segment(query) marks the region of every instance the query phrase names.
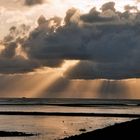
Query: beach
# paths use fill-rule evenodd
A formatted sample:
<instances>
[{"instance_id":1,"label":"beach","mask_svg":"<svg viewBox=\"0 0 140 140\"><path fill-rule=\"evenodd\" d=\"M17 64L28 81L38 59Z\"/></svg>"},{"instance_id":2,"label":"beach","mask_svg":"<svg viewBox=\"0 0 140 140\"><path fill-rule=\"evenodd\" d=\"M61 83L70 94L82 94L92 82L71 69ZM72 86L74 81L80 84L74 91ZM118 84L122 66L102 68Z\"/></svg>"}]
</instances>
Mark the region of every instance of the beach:
<instances>
[{"instance_id":1,"label":"beach","mask_svg":"<svg viewBox=\"0 0 140 140\"><path fill-rule=\"evenodd\" d=\"M103 100L89 100L87 99L83 100L77 99L75 100L69 99L14 99L0 99L0 140L52 140L73 139L75 138L80 139L80 137L89 137L94 136L96 132L102 130L101 134L107 128L111 126L111 134L114 127L115 124L120 124L126 122L131 121L135 124L132 120L140 118L140 113L139 100L132 101L130 100L121 100L119 105L119 100L109 100L111 101ZM117 130L118 134L120 132Z\"/></svg>"},{"instance_id":2,"label":"beach","mask_svg":"<svg viewBox=\"0 0 140 140\"><path fill-rule=\"evenodd\" d=\"M140 122L140 119L135 119L137 120L134 120L118 124L114 124L116 125L105 127L107 128L100 129L93 131L81 134L81 135L72 136L68 138L64 138L63 140L81 140L86 139L90 140L93 139L95 140L106 139L110 140L115 139L129 138L134 139L139 139Z\"/></svg>"}]
</instances>

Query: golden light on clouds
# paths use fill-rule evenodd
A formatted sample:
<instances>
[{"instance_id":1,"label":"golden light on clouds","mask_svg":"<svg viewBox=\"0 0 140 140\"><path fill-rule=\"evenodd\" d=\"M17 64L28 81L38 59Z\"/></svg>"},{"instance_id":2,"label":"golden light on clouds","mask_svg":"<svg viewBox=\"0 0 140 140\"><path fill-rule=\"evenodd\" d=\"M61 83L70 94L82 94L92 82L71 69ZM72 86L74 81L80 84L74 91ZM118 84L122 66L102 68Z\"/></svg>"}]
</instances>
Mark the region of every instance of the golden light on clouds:
<instances>
[{"instance_id":1,"label":"golden light on clouds","mask_svg":"<svg viewBox=\"0 0 140 140\"><path fill-rule=\"evenodd\" d=\"M22 50L24 49L22 49L20 44L18 44L18 47L16 49L16 56L21 56L25 59L29 59L28 58L27 54Z\"/></svg>"},{"instance_id":2,"label":"golden light on clouds","mask_svg":"<svg viewBox=\"0 0 140 140\"><path fill-rule=\"evenodd\" d=\"M131 5L135 6L134 5L139 7L140 6L137 0L54 0L49 2L54 6L57 6L59 9L59 6L62 6L65 10L65 8L69 8L74 7L80 9L80 11L84 12L88 12L90 8L94 7L92 6L97 7L98 11L99 10L101 6L105 3L113 1L111 2L115 2L116 6L115 7L117 10L122 11L124 10L124 6L127 5Z\"/></svg>"},{"instance_id":3,"label":"golden light on clouds","mask_svg":"<svg viewBox=\"0 0 140 140\"><path fill-rule=\"evenodd\" d=\"M115 6L117 10L122 11L124 11L124 6L130 4L128 5L138 6L139 10L140 8L140 3L136 3L138 2L135 0L51 0L47 0L46 3L41 4L34 6L26 7L28 6L21 5L24 3L16 2L12 3L12 1L8 2L6 2L10 0L4 0L0 1L0 16L1 22L0 31L1 29L0 35L0 39L5 35L7 34L9 28L13 25L18 25L22 23L28 24L33 26L34 25L35 27L36 22L35 22L40 15L44 15L47 19L51 17L56 16L64 17L66 12L69 8L74 7L79 9L81 13L87 13L91 8L96 7L97 7L98 10L100 10L100 7L105 3L110 1L114 1L116 4ZM9 10L9 7L13 7L12 9L10 8Z\"/></svg>"},{"instance_id":4,"label":"golden light on clouds","mask_svg":"<svg viewBox=\"0 0 140 140\"><path fill-rule=\"evenodd\" d=\"M140 79L132 79L115 81L105 80L72 80L67 83L63 86L64 85L66 81L64 79L57 85L61 85L62 90L60 91L55 90L56 86L56 81L60 81L58 79L62 78L59 74L59 73L49 70L51 71L49 71L45 73L40 73L17 75L12 75L8 76L8 75L4 76L0 76L1 81L0 82L1 90L1 96L4 97L30 97L34 98L41 97L49 98L54 97L59 98L112 98L116 98L120 99L125 98L133 99L140 98L139 90L140 80ZM50 87L53 87L53 91L50 90Z\"/></svg>"},{"instance_id":5,"label":"golden light on clouds","mask_svg":"<svg viewBox=\"0 0 140 140\"><path fill-rule=\"evenodd\" d=\"M102 5L107 2L112 2L110 1L115 2L115 8L120 11L124 11L124 7L125 5L138 6L139 8L139 5L136 0L92 0L93 2L93 6L94 4L97 8L99 10Z\"/></svg>"},{"instance_id":6,"label":"golden light on clouds","mask_svg":"<svg viewBox=\"0 0 140 140\"><path fill-rule=\"evenodd\" d=\"M60 68L57 68L57 72L58 71L62 74L72 67L73 67L79 63L79 60L65 60L63 64Z\"/></svg>"}]
</instances>

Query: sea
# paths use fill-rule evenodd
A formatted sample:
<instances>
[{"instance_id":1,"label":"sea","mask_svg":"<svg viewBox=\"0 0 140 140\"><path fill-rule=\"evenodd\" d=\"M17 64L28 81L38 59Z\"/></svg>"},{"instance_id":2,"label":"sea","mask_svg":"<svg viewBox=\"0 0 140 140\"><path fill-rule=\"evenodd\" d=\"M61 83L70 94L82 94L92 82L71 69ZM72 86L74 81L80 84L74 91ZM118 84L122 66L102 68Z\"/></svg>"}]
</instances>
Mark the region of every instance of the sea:
<instances>
[{"instance_id":1,"label":"sea","mask_svg":"<svg viewBox=\"0 0 140 140\"><path fill-rule=\"evenodd\" d=\"M123 122L130 121L139 117L140 115L140 100L135 100L105 99L73 99L67 98L63 99L57 98L58 99L52 98L47 99L43 98L0 98L0 131L13 132L21 132L37 134L33 136L19 137L0 137L0 140L58 140L74 135L78 135L82 133L93 131L97 129L101 129L114 124Z\"/></svg>"}]
</instances>

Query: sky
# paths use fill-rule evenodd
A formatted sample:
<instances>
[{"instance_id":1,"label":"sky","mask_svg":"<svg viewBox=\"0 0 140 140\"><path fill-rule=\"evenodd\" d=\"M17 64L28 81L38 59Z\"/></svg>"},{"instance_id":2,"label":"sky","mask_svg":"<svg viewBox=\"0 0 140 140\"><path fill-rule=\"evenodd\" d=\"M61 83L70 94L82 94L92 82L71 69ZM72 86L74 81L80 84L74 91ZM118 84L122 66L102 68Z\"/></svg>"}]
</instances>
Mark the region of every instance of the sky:
<instances>
[{"instance_id":1,"label":"sky","mask_svg":"<svg viewBox=\"0 0 140 140\"><path fill-rule=\"evenodd\" d=\"M79 0L0 0L0 17L1 21L0 26L0 97L40 97L45 98L49 97L54 98L110 98L123 98L136 99L140 98L139 90L140 82L140 35L140 0Z\"/></svg>"}]
</instances>

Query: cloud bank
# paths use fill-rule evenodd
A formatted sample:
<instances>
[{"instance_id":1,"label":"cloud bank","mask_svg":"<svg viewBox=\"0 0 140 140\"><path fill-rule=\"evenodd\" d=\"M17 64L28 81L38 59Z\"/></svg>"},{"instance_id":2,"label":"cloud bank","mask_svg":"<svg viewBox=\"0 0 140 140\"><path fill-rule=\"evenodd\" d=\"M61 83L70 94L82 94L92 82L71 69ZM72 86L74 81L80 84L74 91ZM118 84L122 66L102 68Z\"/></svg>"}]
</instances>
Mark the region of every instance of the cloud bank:
<instances>
[{"instance_id":1,"label":"cloud bank","mask_svg":"<svg viewBox=\"0 0 140 140\"><path fill-rule=\"evenodd\" d=\"M140 30L140 13L137 7L131 6L128 5L124 7L125 11L124 12L120 12L115 9L115 3L113 2L102 4L101 11L96 10L96 7L93 7L89 12L85 14L81 14L78 9L72 8L67 11L64 20L58 17L54 17L47 19L42 15L38 20L38 27L31 31L25 26L20 30L16 27L11 29L9 34L4 39L2 43L4 45L5 49L2 50L0 56L0 61L3 65L0 69L1 73L15 73L32 71L36 68L47 66L48 67L59 67L63 64L64 60L81 60L75 67L68 70L64 75L67 77L77 79L119 79L136 78L140 77L140 67L139 63L140 57L140 36L139 38ZM21 52L26 54L27 58L26 59L23 55L17 56L17 50L20 45Z\"/></svg>"}]
</instances>

